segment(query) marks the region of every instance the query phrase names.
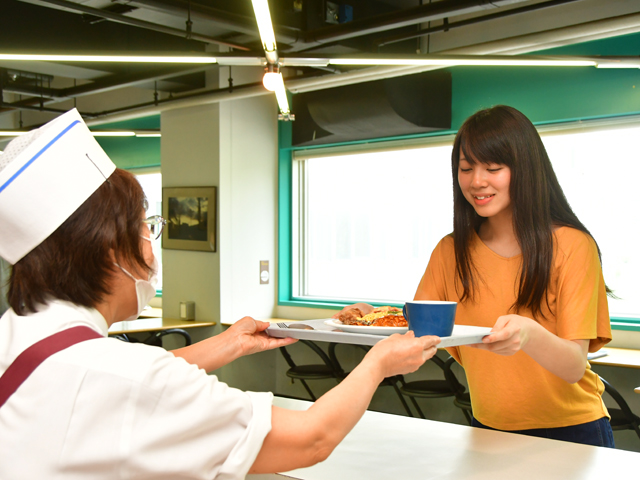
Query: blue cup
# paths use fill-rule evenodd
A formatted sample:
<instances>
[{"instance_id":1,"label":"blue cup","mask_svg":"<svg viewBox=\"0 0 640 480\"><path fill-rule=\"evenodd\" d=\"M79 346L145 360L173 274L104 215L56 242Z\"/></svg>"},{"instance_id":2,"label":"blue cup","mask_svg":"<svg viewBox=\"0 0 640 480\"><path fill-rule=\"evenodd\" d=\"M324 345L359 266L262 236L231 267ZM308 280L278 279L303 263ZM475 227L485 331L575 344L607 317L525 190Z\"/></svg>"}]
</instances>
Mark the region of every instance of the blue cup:
<instances>
[{"instance_id":1,"label":"blue cup","mask_svg":"<svg viewBox=\"0 0 640 480\"><path fill-rule=\"evenodd\" d=\"M413 331L416 337L428 335L435 335L441 337L446 337L451 335L453 330L457 305L457 302L441 301L416 301L408 301L403 308L403 314L408 323L408 328Z\"/></svg>"}]
</instances>

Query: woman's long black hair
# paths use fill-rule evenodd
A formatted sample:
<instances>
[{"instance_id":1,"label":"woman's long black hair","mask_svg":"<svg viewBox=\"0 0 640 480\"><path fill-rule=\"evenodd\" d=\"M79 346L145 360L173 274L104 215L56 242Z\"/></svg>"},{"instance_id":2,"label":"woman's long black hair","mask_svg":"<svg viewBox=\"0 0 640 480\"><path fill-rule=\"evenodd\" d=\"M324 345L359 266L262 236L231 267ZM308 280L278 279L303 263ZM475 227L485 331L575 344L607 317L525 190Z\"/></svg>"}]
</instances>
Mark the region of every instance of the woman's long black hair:
<instances>
[{"instance_id":1,"label":"woman's long black hair","mask_svg":"<svg viewBox=\"0 0 640 480\"><path fill-rule=\"evenodd\" d=\"M476 213L473 207L465 198L458 183L458 171L461 151L468 162L486 164L495 163L508 166L512 172L509 190L513 214L513 226L522 254L517 300L511 307L516 312L523 308L529 308L535 317L541 314L541 303L546 294L551 277L554 250L553 241L553 227L568 226L592 236L572 210L560 186L538 132L528 118L512 107L500 105L476 113L466 120L456 135L452 155L452 165L454 208L454 239L456 262L456 276L462 288L461 301L474 299L473 293L478 280L470 255L470 247L473 236L484 219Z\"/></svg>"}]
</instances>

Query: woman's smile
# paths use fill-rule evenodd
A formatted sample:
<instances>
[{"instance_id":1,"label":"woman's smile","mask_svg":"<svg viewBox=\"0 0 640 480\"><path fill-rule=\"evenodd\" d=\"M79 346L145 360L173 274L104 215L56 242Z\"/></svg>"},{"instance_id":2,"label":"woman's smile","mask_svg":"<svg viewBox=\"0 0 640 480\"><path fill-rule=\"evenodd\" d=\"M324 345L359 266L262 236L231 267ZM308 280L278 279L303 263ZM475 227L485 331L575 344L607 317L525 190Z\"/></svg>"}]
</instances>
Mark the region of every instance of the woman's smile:
<instances>
[{"instance_id":1,"label":"woman's smile","mask_svg":"<svg viewBox=\"0 0 640 480\"><path fill-rule=\"evenodd\" d=\"M511 175L511 171L508 166L495 163L485 164L478 161L469 162L461 151L460 156L458 174L458 182L461 190L466 199L474 208L477 214L485 218L492 217L510 209L511 203L509 190Z\"/></svg>"}]
</instances>

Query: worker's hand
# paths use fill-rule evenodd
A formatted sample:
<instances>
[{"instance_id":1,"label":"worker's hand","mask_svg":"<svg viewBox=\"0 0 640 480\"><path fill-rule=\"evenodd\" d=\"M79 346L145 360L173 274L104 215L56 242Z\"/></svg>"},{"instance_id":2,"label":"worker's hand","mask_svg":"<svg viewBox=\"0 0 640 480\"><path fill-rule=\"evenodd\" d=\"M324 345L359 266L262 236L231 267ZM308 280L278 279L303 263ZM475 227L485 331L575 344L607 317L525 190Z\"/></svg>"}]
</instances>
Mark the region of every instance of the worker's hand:
<instances>
[{"instance_id":1,"label":"worker's hand","mask_svg":"<svg viewBox=\"0 0 640 480\"><path fill-rule=\"evenodd\" d=\"M537 325L532 319L518 315L511 314L499 317L491 331L490 335L484 337L482 343L473 345L471 347L487 350L500 355L508 356L513 355L524 348L527 344L529 340L531 331Z\"/></svg>"},{"instance_id":2,"label":"worker's hand","mask_svg":"<svg viewBox=\"0 0 640 480\"><path fill-rule=\"evenodd\" d=\"M231 342L236 342L238 350L238 356L242 356L289 345L296 342L298 339L288 338L278 338L272 337L263 331L268 328L269 323L256 320L250 317L243 317L231 326L225 333Z\"/></svg>"},{"instance_id":3,"label":"worker's hand","mask_svg":"<svg viewBox=\"0 0 640 480\"><path fill-rule=\"evenodd\" d=\"M431 336L415 337L413 331L408 331L405 335L395 334L377 343L365 356L365 360L370 361L377 362L380 371L383 378L414 372L427 360L436 355L437 347L441 340L436 336Z\"/></svg>"}]
</instances>

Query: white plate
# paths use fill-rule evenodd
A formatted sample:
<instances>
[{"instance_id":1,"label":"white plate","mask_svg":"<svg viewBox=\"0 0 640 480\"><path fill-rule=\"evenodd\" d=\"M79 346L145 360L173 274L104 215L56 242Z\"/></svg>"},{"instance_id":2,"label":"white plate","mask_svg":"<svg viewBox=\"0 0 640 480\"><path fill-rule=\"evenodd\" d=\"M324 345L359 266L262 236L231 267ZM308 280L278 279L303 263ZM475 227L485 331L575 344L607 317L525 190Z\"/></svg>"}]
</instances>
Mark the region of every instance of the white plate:
<instances>
[{"instance_id":1,"label":"white plate","mask_svg":"<svg viewBox=\"0 0 640 480\"><path fill-rule=\"evenodd\" d=\"M335 319L324 320L324 324L334 328L338 328L344 332L369 334L380 335L390 335L396 333L405 333L408 329L408 327L395 327L373 326L345 325L340 321Z\"/></svg>"}]
</instances>

